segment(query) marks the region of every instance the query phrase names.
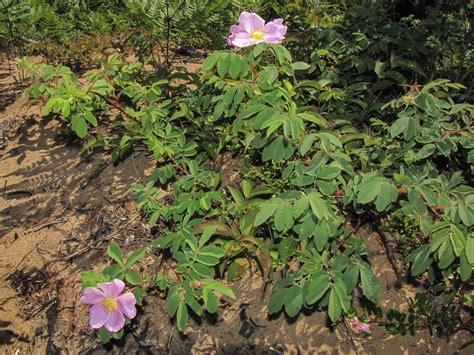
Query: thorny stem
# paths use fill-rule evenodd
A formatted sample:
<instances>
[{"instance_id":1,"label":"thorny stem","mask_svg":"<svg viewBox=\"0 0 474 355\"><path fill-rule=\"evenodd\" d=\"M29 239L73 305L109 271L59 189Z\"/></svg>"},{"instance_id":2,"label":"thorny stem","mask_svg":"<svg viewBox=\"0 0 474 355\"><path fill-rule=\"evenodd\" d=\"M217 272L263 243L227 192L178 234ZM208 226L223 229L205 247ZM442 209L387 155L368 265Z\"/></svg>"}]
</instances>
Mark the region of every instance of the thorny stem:
<instances>
[{"instance_id":1,"label":"thorny stem","mask_svg":"<svg viewBox=\"0 0 474 355\"><path fill-rule=\"evenodd\" d=\"M474 129L474 125L472 125L456 130L450 130L446 131L444 136L446 137L446 136L458 134L463 133L466 131Z\"/></svg>"},{"instance_id":2,"label":"thorny stem","mask_svg":"<svg viewBox=\"0 0 474 355\"><path fill-rule=\"evenodd\" d=\"M378 225L374 223L370 223L372 227L372 228L379 236L387 252L387 256L392 267L395 273L396 279L397 279L396 284L397 288L401 288L402 282L403 279L401 275L396 261L392 253L392 250L390 246L386 236L384 232L380 229Z\"/></svg>"},{"instance_id":3,"label":"thorny stem","mask_svg":"<svg viewBox=\"0 0 474 355\"><path fill-rule=\"evenodd\" d=\"M97 93L94 93L103 99L108 105L118 110L125 116L131 120L139 122L132 116L123 109L118 102L113 101L109 98L101 94Z\"/></svg>"},{"instance_id":4,"label":"thorny stem","mask_svg":"<svg viewBox=\"0 0 474 355\"><path fill-rule=\"evenodd\" d=\"M172 156L168 156L170 160L174 161L173 162L179 170L183 172L185 175L189 175L189 172L185 166L184 165L184 169Z\"/></svg>"}]
</instances>

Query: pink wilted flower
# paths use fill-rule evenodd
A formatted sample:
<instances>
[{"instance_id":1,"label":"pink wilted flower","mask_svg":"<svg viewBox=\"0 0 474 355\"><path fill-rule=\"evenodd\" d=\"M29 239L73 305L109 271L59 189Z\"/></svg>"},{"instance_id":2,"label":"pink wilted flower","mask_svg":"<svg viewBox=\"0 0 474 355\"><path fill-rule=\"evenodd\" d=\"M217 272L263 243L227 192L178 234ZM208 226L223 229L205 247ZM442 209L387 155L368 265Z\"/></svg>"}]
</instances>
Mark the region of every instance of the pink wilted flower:
<instances>
[{"instance_id":1,"label":"pink wilted flower","mask_svg":"<svg viewBox=\"0 0 474 355\"><path fill-rule=\"evenodd\" d=\"M256 13L242 12L239 17L239 24L231 26L231 35L228 36L227 40L228 44L233 46L237 49L257 44L263 42L270 44L280 44L285 37L287 31L287 27L283 25L283 19L276 19L266 24L264 20Z\"/></svg>"},{"instance_id":2,"label":"pink wilted flower","mask_svg":"<svg viewBox=\"0 0 474 355\"><path fill-rule=\"evenodd\" d=\"M90 324L93 329L98 329L104 326L109 332L118 332L124 327L125 323L124 315L131 319L135 317L137 312L135 307L136 301L135 296L130 291L121 295L125 286L124 282L115 278L113 281L106 283L100 283L95 287L91 287L84 289L80 302L91 305L90 312Z\"/></svg>"},{"instance_id":3,"label":"pink wilted flower","mask_svg":"<svg viewBox=\"0 0 474 355\"><path fill-rule=\"evenodd\" d=\"M353 330L357 333L363 332L366 333L370 334L371 332L371 324L369 323L364 323L359 321L357 317L355 317L351 319L350 324Z\"/></svg>"}]
</instances>

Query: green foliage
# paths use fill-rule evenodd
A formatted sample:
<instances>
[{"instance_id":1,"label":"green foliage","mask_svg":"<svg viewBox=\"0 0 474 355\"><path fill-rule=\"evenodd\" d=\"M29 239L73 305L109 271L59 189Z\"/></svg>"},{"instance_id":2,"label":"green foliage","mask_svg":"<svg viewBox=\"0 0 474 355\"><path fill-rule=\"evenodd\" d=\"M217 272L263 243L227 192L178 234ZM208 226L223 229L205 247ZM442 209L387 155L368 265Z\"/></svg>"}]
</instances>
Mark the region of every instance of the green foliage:
<instances>
[{"instance_id":1,"label":"green foliage","mask_svg":"<svg viewBox=\"0 0 474 355\"><path fill-rule=\"evenodd\" d=\"M68 1L29 0L19 1L1 0L0 5L0 36L10 53L23 55L30 52L40 53L48 58L53 62L71 66L77 69L92 63L92 57L97 50L112 46L108 36L120 28L124 29L126 18L122 1L84 1L80 0Z\"/></svg>"},{"instance_id":2,"label":"green foliage","mask_svg":"<svg viewBox=\"0 0 474 355\"><path fill-rule=\"evenodd\" d=\"M268 306L269 315L283 311L294 318L304 309L326 309L331 323L337 323L343 315L354 313L351 300L359 293L366 303L376 308L381 286L370 265L370 253L349 222L368 219L384 228L386 218L390 220L394 231L403 231L399 237L410 276L430 284L446 282L445 293L452 295L451 303L468 308L474 257L474 197L472 182L474 106L467 102L471 89L447 79L431 79L439 71L420 61L430 52L417 42L428 26L412 20L392 18L387 9L375 3L322 5L328 12L316 22L317 10L304 10L296 2L291 6L266 8L300 13L294 20L295 27L310 23L307 47L290 43L291 53L285 46L261 44L238 51L215 51L204 60L199 73L180 75L188 85L177 85L167 70L151 73L145 69L146 53L136 62L126 61L117 54L108 57L99 69L90 70L81 81L69 68L20 63L33 77L33 84L26 93L31 99L44 102L43 114L62 119L78 137L87 139L85 150L101 144L112 151L113 159L120 159L137 145L145 146L157 164L147 183L134 185L138 203L157 237L151 245L170 260L155 274L139 273L134 264L146 251L142 248L126 256L113 242L107 252L115 262L101 273L84 273L85 286L118 277L143 290L156 287L166 297L168 314L183 332L192 313L198 316L217 312L219 305L236 296L226 281L234 281L255 265L266 284L274 283ZM189 36L181 23L198 18L196 2L186 1L181 9L175 2L143 1L138 3L159 39L163 28L173 20L178 34ZM424 307L425 300L414 301L413 324L419 317L432 317L436 310ZM214 2L220 20L227 8L223 2ZM387 315L403 325L403 316L393 313ZM449 306L443 316L440 325L453 312ZM169 51L160 65L170 65ZM173 34L168 27L165 42ZM230 177L234 166L238 176Z\"/></svg>"},{"instance_id":3,"label":"green foliage","mask_svg":"<svg viewBox=\"0 0 474 355\"><path fill-rule=\"evenodd\" d=\"M424 293L417 293L414 299L410 298L408 301L408 314L392 309L387 310L387 317L388 321L386 325L387 330L393 334L401 333L403 335L407 333L414 335L420 330L428 328L431 334L435 333L439 335L451 336L461 321L459 312L459 308L455 303L455 291L448 293L439 295ZM439 284L433 288L438 293L446 289L446 285Z\"/></svg>"},{"instance_id":4,"label":"green foliage","mask_svg":"<svg viewBox=\"0 0 474 355\"><path fill-rule=\"evenodd\" d=\"M142 20L149 21L151 30L155 32L157 38L165 39L186 47L199 47L204 46L223 47L225 36L222 34L227 32L230 25L234 20L238 7L238 1L216 0L212 1L208 0L173 0L169 1L159 0L129 0L126 5L133 10L138 6L146 16L146 20L138 13Z\"/></svg>"}]
</instances>

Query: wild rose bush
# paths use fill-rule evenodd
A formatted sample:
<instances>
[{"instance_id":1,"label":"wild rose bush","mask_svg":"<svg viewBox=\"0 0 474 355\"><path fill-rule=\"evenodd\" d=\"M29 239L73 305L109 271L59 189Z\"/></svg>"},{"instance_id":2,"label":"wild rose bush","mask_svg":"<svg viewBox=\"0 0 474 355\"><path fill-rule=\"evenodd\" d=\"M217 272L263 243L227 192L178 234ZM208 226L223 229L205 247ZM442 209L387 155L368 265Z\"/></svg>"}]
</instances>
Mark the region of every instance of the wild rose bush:
<instances>
[{"instance_id":1,"label":"wild rose bush","mask_svg":"<svg viewBox=\"0 0 474 355\"><path fill-rule=\"evenodd\" d=\"M334 82L334 65L323 57L341 48L314 49L311 63L294 61L290 52L281 44L288 31L282 19L265 22L258 14L242 12L237 25L231 27L228 43L235 49L211 53L203 63L198 77L188 76L197 89L185 91L176 90L165 80L151 82L139 76L143 65L139 63L124 63L117 55L111 56L103 68L88 72L82 83L67 69L23 63L34 74L37 83L27 91L32 97L46 101L44 113L62 117L79 136L88 138L87 148L98 144L95 126L105 124L95 117L98 112L106 115L119 107L123 115L114 120L114 128L121 127L120 135L114 137L113 158L119 159L136 144L145 145L158 163L147 185L135 185L138 206L148 218L150 226L158 225L158 236L151 246L134 251L126 257L117 244L111 243L107 251L114 263L101 272L83 272L84 290L83 302L91 304L91 326L99 328L103 341L122 336L120 328L135 316L133 299L139 307L150 290L158 289L167 299L167 312L181 330L185 329L191 312L199 316L217 312L219 305L237 297L229 283L239 278L252 267L257 267L265 283L273 285L268 305L268 314L284 311L290 317L295 317L304 309L325 309L333 325L347 315L355 332L369 332L381 316L377 306L380 284L370 265L370 253L354 226L361 223L378 224L388 218L411 223L413 234L406 257L412 277L426 275L431 282L450 277L453 290L469 281L474 262L472 226L474 222L473 188L466 184L465 171L446 172L436 161L455 159L467 165L472 159L472 105L456 101L457 93L464 88L445 79L400 88L396 95L382 89L401 80L394 69L384 75L385 67L376 67L378 96L387 93L382 102L373 103L373 88L362 81L355 83ZM156 274L139 273L136 264L152 247L173 259ZM220 166L223 158L243 162L238 180L229 182ZM364 298L365 315L359 315L351 305L354 298ZM119 296L123 288L120 279L133 287L133 292ZM110 282L119 286L113 292L105 291L103 286ZM461 295L459 302L470 302ZM126 295L127 305L120 301Z\"/></svg>"}]
</instances>

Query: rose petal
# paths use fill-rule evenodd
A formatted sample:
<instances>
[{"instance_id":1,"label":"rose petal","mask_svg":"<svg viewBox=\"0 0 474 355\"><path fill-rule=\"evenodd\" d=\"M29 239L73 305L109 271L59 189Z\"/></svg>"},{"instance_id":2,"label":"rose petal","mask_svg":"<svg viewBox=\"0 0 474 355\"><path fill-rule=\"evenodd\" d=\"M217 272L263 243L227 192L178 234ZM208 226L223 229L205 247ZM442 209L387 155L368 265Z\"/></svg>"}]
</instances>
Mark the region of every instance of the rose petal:
<instances>
[{"instance_id":1,"label":"rose petal","mask_svg":"<svg viewBox=\"0 0 474 355\"><path fill-rule=\"evenodd\" d=\"M241 48L249 46L256 44L256 40L250 37L250 33L243 32L241 33L236 34L232 41L232 45Z\"/></svg>"},{"instance_id":2,"label":"rose petal","mask_svg":"<svg viewBox=\"0 0 474 355\"><path fill-rule=\"evenodd\" d=\"M265 25L265 29L267 29L269 27L282 25L284 20L281 18L277 19L276 19L269 22Z\"/></svg>"},{"instance_id":3,"label":"rose petal","mask_svg":"<svg viewBox=\"0 0 474 355\"><path fill-rule=\"evenodd\" d=\"M119 311L114 311L116 312L109 313L104 325L107 330L111 332L117 332L121 330L124 326L125 324L125 320L123 314Z\"/></svg>"},{"instance_id":4,"label":"rose petal","mask_svg":"<svg viewBox=\"0 0 474 355\"><path fill-rule=\"evenodd\" d=\"M238 25L232 25L230 28L231 33L234 34L241 32L244 32L244 30L242 26Z\"/></svg>"},{"instance_id":5,"label":"rose petal","mask_svg":"<svg viewBox=\"0 0 474 355\"><path fill-rule=\"evenodd\" d=\"M360 321L357 317L354 317L350 322L351 326L356 333L364 332L370 334L371 332L371 324L369 323L364 323Z\"/></svg>"},{"instance_id":6,"label":"rose petal","mask_svg":"<svg viewBox=\"0 0 474 355\"><path fill-rule=\"evenodd\" d=\"M83 295L80 299L80 302L93 305L100 304L103 302L104 297L104 293L98 289L90 287L85 289L84 288Z\"/></svg>"},{"instance_id":7,"label":"rose petal","mask_svg":"<svg viewBox=\"0 0 474 355\"><path fill-rule=\"evenodd\" d=\"M283 19L278 19L271 21L265 25L265 29L264 27L266 33L273 33L277 36L283 36L286 34L287 30L287 26L283 26Z\"/></svg>"},{"instance_id":8,"label":"rose petal","mask_svg":"<svg viewBox=\"0 0 474 355\"><path fill-rule=\"evenodd\" d=\"M118 306L120 311L124 314L130 319L133 319L136 315L137 311L135 306L136 302L135 296L131 292L127 292L119 297L117 299Z\"/></svg>"},{"instance_id":9,"label":"rose petal","mask_svg":"<svg viewBox=\"0 0 474 355\"><path fill-rule=\"evenodd\" d=\"M360 326L361 331L366 332L364 333L369 333L370 335L371 331L371 325L368 323L361 323Z\"/></svg>"},{"instance_id":10,"label":"rose petal","mask_svg":"<svg viewBox=\"0 0 474 355\"><path fill-rule=\"evenodd\" d=\"M276 37L265 37L264 42L268 44L278 44L282 43L282 42L284 38L280 37L274 38Z\"/></svg>"},{"instance_id":11,"label":"rose petal","mask_svg":"<svg viewBox=\"0 0 474 355\"><path fill-rule=\"evenodd\" d=\"M250 33L254 31L255 30L261 30L265 27L265 22L257 13L242 12L240 16L239 17L239 26L241 26L246 32Z\"/></svg>"},{"instance_id":12,"label":"rose petal","mask_svg":"<svg viewBox=\"0 0 474 355\"><path fill-rule=\"evenodd\" d=\"M90 326L94 329L98 329L102 327L105 323L107 320L109 314L106 311L101 305L95 305L91 307L90 312Z\"/></svg>"},{"instance_id":13,"label":"rose petal","mask_svg":"<svg viewBox=\"0 0 474 355\"><path fill-rule=\"evenodd\" d=\"M116 279L112 281L107 283L102 283L98 284L98 288L99 288L104 292L105 296L112 297L116 297L120 295L120 294L123 290L125 286L124 282L120 280Z\"/></svg>"},{"instance_id":14,"label":"rose petal","mask_svg":"<svg viewBox=\"0 0 474 355\"><path fill-rule=\"evenodd\" d=\"M287 32L287 27L283 25L282 26L283 20L281 19L277 19L270 22L266 25L265 26L265 42L270 44L281 43L283 39L284 39Z\"/></svg>"}]
</instances>

